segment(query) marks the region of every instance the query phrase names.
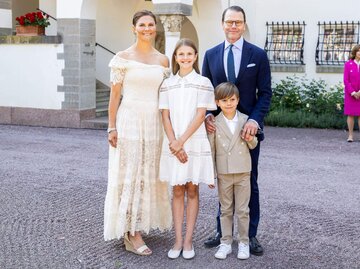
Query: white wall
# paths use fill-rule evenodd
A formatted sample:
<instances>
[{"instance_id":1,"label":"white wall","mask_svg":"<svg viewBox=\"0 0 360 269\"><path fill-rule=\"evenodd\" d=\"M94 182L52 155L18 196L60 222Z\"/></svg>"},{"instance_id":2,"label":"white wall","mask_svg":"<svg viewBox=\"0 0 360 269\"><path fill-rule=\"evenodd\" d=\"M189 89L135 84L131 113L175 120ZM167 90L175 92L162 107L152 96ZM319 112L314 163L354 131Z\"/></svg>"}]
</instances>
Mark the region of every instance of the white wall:
<instances>
[{"instance_id":1,"label":"white wall","mask_svg":"<svg viewBox=\"0 0 360 269\"><path fill-rule=\"evenodd\" d=\"M218 44L224 40L224 34L222 30L221 23L221 17L223 9L228 6L223 6L222 1L216 0L217 1L200 0L196 0L194 4L192 14L193 15L188 17L188 18L194 26L197 31L197 33L199 44L199 64L201 69L204 53L205 55L206 50Z\"/></svg>"},{"instance_id":2,"label":"white wall","mask_svg":"<svg viewBox=\"0 0 360 269\"><path fill-rule=\"evenodd\" d=\"M12 28L12 11L10 10L4 9L0 9L0 28Z\"/></svg>"},{"instance_id":3,"label":"white wall","mask_svg":"<svg viewBox=\"0 0 360 269\"><path fill-rule=\"evenodd\" d=\"M81 11L82 5L83 0L57 0L56 2L57 14L57 18L80 18Z\"/></svg>"},{"instance_id":4,"label":"white wall","mask_svg":"<svg viewBox=\"0 0 360 269\"><path fill-rule=\"evenodd\" d=\"M251 1L243 0L232 0L230 4L237 4L244 8L247 16L247 21L250 28L251 42L262 48L265 46L266 34L266 22L301 22L305 21L304 63L306 64L306 76L310 79L314 78L319 79L324 79L330 86L342 81L342 73L316 73L316 68L315 55L318 36L318 22L351 21L357 21L360 19L359 14L359 8L354 8L359 6L359 0L347 0L346 3L333 0L304 0L298 3L293 1L285 0L255 0ZM283 78L293 74L291 73L272 72L273 81L278 81ZM304 76L304 73L297 73L298 76Z\"/></svg>"},{"instance_id":5,"label":"white wall","mask_svg":"<svg viewBox=\"0 0 360 269\"><path fill-rule=\"evenodd\" d=\"M39 8L50 15L55 18L57 18L56 5L56 0L39 0ZM57 21L51 18L49 18L50 25L45 29L45 34L48 36L52 36L57 35Z\"/></svg>"},{"instance_id":6,"label":"white wall","mask_svg":"<svg viewBox=\"0 0 360 269\"><path fill-rule=\"evenodd\" d=\"M61 103L64 99L64 93L57 91L57 85L63 85L63 79L61 75L61 71L64 67L64 60L57 60L57 53L63 52L63 45L47 45L0 45L0 54L2 59L0 62L0 106L9 107L22 107L31 108L54 109L61 109ZM16 61L13 59L19 59Z\"/></svg>"},{"instance_id":7,"label":"white wall","mask_svg":"<svg viewBox=\"0 0 360 269\"><path fill-rule=\"evenodd\" d=\"M116 0L106 1L98 0L97 4L96 27L96 41L107 48L116 53L126 49L132 45L135 41L135 37L132 30L132 17L135 12L144 9L153 10L153 5L150 1L136 0L129 1L127 0ZM108 64L113 55L110 53L97 46L96 51L96 78L105 84L109 84L109 74L110 70Z\"/></svg>"}]
</instances>

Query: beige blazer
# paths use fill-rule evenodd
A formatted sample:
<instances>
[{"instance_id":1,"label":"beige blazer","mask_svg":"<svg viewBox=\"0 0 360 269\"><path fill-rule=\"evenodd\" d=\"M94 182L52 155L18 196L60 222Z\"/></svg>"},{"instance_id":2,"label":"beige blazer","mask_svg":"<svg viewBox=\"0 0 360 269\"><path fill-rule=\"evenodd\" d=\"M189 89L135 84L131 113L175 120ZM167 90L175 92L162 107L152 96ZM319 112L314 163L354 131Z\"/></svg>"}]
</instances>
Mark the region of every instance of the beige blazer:
<instances>
[{"instance_id":1,"label":"beige blazer","mask_svg":"<svg viewBox=\"0 0 360 269\"><path fill-rule=\"evenodd\" d=\"M226 123L222 111L219 115L215 117L216 130L213 134L208 134L208 138L210 142L214 164L215 171L218 174L229 174L249 172L251 171L251 158L249 150L255 148L258 142L256 137L250 142L246 142L241 138L240 133L248 118L248 116L238 111L238 122L233 135L231 132Z\"/></svg>"}]
</instances>

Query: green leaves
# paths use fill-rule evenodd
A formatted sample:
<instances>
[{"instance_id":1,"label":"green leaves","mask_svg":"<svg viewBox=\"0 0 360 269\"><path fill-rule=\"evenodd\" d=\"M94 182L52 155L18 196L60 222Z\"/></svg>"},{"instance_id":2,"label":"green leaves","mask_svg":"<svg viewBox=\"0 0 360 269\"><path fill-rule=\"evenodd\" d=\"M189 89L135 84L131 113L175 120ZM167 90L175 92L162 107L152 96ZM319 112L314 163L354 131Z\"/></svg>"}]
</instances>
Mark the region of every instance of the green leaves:
<instances>
[{"instance_id":1,"label":"green leaves","mask_svg":"<svg viewBox=\"0 0 360 269\"><path fill-rule=\"evenodd\" d=\"M296 127L303 128L307 127L320 128L335 128L342 129L346 125L343 114L343 107L344 85L340 82L337 84L329 87L324 80L309 80L305 77L292 76L282 80L273 87L273 96L269 114L265 119L265 124L274 126L289 127Z\"/></svg>"}]
</instances>

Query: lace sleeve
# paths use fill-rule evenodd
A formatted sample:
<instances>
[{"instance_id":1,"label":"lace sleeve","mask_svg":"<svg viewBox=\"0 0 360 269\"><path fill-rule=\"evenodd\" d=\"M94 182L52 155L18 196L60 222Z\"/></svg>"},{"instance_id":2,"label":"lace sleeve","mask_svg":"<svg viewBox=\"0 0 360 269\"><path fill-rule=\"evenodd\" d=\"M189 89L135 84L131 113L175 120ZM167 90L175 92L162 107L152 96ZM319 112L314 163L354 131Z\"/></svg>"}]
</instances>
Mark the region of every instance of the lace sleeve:
<instances>
[{"instance_id":1,"label":"lace sleeve","mask_svg":"<svg viewBox=\"0 0 360 269\"><path fill-rule=\"evenodd\" d=\"M112 58L112 59L109 64L110 69L111 67L110 74L110 82L114 85L118 83L122 84L126 73L126 70L125 61L124 61L116 55Z\"/></svg>"},{"instance_id":2,"label":"lace sleeve","mask_svg":"<svg viewBox=\"0 0 360 269\"><path fill-rule=\"evenodd\" d=\"M169 68L164 68L163 75L164 73L164 79L169 78L171 74L171 69Z\"/></svg>"}]
</instances>

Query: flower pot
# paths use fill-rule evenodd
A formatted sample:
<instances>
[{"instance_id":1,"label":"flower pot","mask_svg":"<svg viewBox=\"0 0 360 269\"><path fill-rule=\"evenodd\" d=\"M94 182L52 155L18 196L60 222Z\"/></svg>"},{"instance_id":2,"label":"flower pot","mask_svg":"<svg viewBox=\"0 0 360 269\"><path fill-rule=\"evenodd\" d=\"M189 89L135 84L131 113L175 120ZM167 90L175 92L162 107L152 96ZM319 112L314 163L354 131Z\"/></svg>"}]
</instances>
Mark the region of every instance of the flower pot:
<instances>
[{"instance_id":1,"label":"flower pot","mask_svg":"<svg viewBox=\"0 0 360 269\"><path fill-rule=\"evenodd\" d=\"M16 35L21 36L34 36L45 35L45 28L44 26L34 25L26 25L28 26L21 25L17 25L16 28Z\"/></svg>"}]
</instances>

